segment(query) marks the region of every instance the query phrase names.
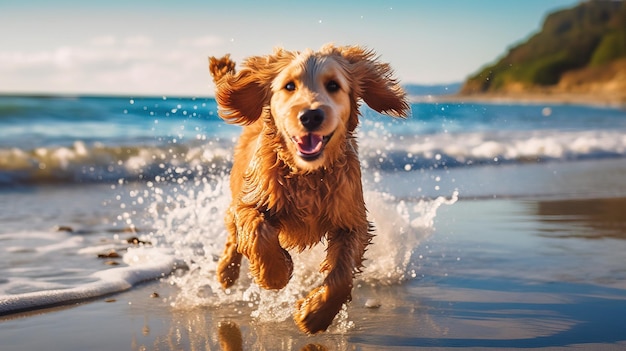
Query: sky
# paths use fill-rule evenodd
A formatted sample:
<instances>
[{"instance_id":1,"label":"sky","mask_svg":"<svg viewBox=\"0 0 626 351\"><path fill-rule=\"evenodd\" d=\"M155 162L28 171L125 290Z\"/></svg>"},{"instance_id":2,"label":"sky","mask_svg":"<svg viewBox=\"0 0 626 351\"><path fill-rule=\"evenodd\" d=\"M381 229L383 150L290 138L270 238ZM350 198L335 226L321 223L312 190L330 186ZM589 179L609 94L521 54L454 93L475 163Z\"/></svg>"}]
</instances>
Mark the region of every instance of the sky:
<instances>
[{"instance_id":1,"label":"sky","mask_svg":"<svg viewBox=\"0 0 626 351\"><path fill-rule=\"evenodd\" d=\"M168 96L212 96L214 88L207 67L207 57L228 53L238 62L249 56L270 54L277 45L289 50L316 49L329 42L339 45L360 45L374 50L382 61L390 62L402 84L443 84L460 82L480 68L506 53L507 49L538 31L546 15L552 11L575 6L580 0L450 0L358 1L320 0L313 1L193 0L91 0L0 0L0 93L51 94L97 94L135 96L145 95Z\"/></svg>"}]
</instances>

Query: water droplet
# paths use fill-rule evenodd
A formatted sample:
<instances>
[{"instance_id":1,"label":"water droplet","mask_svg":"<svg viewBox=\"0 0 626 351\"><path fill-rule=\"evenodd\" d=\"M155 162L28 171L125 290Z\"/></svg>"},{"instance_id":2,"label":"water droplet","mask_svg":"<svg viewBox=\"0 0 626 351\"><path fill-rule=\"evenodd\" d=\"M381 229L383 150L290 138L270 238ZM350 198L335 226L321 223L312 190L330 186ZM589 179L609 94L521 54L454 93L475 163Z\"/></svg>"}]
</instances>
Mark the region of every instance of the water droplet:
<instances>
[{"instance_id":1,"label":"water droplet","mask_svg":"<svg viewBox=\"0 0 626 351\"><path fill-rule=\"evenodd\" d=\"M371 308L373 309L380 308L382 304L381 303L378 299L372 298L366 300L365 305L366 308Z\"/></svg>"}]
</instances>

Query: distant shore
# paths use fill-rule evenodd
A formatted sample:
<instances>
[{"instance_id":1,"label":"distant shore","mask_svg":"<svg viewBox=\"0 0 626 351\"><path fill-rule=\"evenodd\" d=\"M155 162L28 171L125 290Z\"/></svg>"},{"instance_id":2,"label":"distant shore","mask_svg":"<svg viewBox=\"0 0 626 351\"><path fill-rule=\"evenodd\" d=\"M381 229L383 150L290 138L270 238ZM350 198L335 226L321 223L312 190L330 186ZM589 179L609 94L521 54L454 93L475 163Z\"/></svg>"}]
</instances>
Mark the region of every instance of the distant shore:
<instances>
[{"instance_id":1,"label":"distant shore","mask_svg":"<svg viewBox=\"0 0 626 351\"><path fill-rule=\"evenodd\" d=\"M502 104L512 103L535 104L561 104L584 105L611 107L626 109L626 92L622 93L609 94L589 93L571 93L551 92L548 91L544 92L503 93L458 94L442 95L412 96L410 97L413 102L437 102L441 103L462 102L495 103Z\"/></svg>"}]
</instances>

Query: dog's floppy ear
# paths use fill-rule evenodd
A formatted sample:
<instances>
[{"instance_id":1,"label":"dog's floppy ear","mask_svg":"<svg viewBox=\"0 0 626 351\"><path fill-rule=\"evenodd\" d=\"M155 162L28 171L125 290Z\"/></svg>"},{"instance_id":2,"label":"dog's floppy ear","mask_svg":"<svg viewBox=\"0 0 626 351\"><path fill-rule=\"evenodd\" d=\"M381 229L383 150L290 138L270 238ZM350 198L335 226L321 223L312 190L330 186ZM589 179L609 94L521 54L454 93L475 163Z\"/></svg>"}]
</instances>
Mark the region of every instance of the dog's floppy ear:
<instances>
[{"instance_id":1,"label":"dog's floppy ear","mask_svg":"<svg viewBox=\"0 0 626 351\"><path fill-rule=\"evenodd\" d=\"M407 117L409 112L409 105L407 101L406 94L397 81L393 76L393 71L389 64L378 61L373 51L367 50L357 46L341 47L341 55L351 63L351 71L354 83L354 88L357 98L361 98L369 107L381 113L396 117Z\"/></svg>"},{"instance_id":2,"label":"dog's floppy ear","mask_svg":"<svg viewBox=\"0 0 626 351\"><path fill-rule=\"evenodd\" d=\"M256 64L260 58L250 58L244 63L244 67L238 72L235 71L235 64L227 55L219 59L212 57L209 60L209 69L216 85L215 98L218 104L220 117L229 123L244 125L250 124L257 120L263 112L264 107L269 101L270 86L268 81L266 75L261 75L256 69Z\"/></svg>"},{"instance_id":3,"label":"dog's floppy ear","mask_svg":"<svg viewBox=\"0 0 626 351\"><path fill-rule=\"evenodd\" d=\"M213 57L209 57L209 70L213 78L213 81L217 84L225 75L229 74L235 74L235 62L230 59L230 54L227 54L222 57L218 59L219 58Z\"/></svg>"}]
</instances>

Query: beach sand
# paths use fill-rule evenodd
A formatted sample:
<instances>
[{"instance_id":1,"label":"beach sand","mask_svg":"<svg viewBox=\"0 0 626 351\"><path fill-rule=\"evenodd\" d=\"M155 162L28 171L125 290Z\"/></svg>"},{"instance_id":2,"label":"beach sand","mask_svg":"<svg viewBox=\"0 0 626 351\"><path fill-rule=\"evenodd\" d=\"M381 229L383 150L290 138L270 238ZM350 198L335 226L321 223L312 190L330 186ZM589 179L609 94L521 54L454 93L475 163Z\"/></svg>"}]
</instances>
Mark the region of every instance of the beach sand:
<instances>
[{"instance_id":1,"label":"beach sand","mask_svg":"<svg viewBox=\"0 0 626 351\"><path fill-rule=\"evenodd\" d=\"M622 319L626 312L626 220L626 197L611 196L599 189L584 196L560 197L479 198L463 197L453 205L441 207L436 215L433 234L421 244L413 255L419 266L416 278L401 284L356 285L348 310L338 317L328 332L312 336L302 335L289 317L283 321L262 322L250 316L251 307L241 303L183 309L170 307L177 290L167 280L147 282L125 292L66 306L0 317L0 342L2 351L23 350L318 350L412 350L422 348L436 350L466 349L617 350L626 348L626 327ZM618 170L625 166L622 160L608 161L600 168L586 172L571 170L560 175L564 183L587 189L621 178L601 170ZM487 169L482 169L483 176L489 179ZM493 167L492 172L499 174L502 170ZM533 180L525 185L532 189Z\"/></svg>"}]
</instances>

